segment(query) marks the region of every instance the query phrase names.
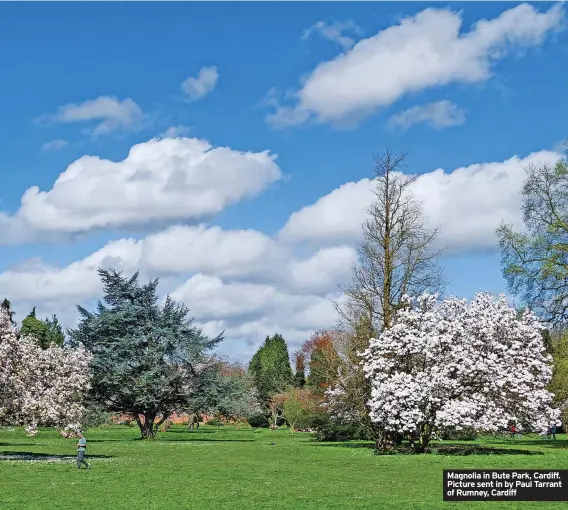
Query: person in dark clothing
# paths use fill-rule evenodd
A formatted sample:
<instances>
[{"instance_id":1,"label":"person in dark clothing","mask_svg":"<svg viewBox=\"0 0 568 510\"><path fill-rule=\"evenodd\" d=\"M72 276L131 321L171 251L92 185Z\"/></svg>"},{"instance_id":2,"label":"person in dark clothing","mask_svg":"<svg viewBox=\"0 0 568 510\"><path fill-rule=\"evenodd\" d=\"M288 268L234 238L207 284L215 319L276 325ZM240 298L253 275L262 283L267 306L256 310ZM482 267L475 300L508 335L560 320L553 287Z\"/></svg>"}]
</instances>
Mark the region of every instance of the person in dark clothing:
<instances>
[{"instance_id":1,"label":"person in dark clothing","mask_svg":"<svg viewBox=\"0 0 568 510\"><path fill-rule=\"evenodd\" d=\"M550 434L551 432L552 439L556 440L556 426L557 425L553 424L550 429Z\"/></svg>"}]
</instances>

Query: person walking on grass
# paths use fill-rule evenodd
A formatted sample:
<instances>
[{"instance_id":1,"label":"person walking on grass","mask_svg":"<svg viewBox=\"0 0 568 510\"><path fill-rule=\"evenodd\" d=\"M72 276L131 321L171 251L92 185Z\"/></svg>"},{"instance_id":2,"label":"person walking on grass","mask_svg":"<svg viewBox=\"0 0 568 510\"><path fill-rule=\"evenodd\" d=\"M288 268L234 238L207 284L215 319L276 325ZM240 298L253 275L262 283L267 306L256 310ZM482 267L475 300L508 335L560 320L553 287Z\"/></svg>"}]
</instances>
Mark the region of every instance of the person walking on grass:
<instances>
[{"instance_id":1,"label":"person walking on grass","mask_svg":"<svg viewBox=\"0 0 568 510\"><path fill-rule=\"evenodd\" d=\"M553 424L550 429L550 433L552 437L553 440L556 440L556 424Z\"/></svg>"},{"instance_id":2,"label":"person walking on grass","mask_svg":"<svg viewBox=\"0 0 568 510\"><path fill-rule=\"evenodd\" d=\"M81 469L81 465L84 464L86 465L86 469L90 469L89 463L85 460L85 456L87 441L82 431L79 431L79 440L77 444L76 443L77 449L77 458L76 460L78 469Z\"/></svg>"}]
</instances>

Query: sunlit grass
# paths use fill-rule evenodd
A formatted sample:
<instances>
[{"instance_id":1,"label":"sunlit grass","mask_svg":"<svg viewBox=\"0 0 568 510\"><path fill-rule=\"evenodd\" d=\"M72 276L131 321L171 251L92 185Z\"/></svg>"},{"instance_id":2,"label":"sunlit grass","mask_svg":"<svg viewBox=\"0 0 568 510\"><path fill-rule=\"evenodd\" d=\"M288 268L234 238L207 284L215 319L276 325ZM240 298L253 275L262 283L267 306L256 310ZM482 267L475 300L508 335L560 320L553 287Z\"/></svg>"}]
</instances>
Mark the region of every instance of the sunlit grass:
<instances>
[{"instance_id":1,"label":"sunlit grass","mask_svg":"<svg viewBox=\"0 0 568 510\"><path fill-rule=\"evenodd\" d=\"M12 432L0 429L0 509L136 509L303 509L400 508L409 509L472 508L565 508L566 503L442 503L442 468L499 468L568 469L568 443L565 435L559 435L557 442L536 438L508 440L488 439L478 442L485 447L510 450L510 454L454 456L438 455L419 455L376 456L366 443L324 444L314 442L308 434L264 430L255 434L252 429L236 430L231 427L201 427L198 431L190 432L180 426L159 434L156 442L139 441L137 429L119 426L88 431L88 452L93 469L77 471L73 460L75 440L62 438L53 430L43 430L34 438L28 438L19 428ZM16 455L40 460L10 460Z\"/></svg>"}]
</instances>

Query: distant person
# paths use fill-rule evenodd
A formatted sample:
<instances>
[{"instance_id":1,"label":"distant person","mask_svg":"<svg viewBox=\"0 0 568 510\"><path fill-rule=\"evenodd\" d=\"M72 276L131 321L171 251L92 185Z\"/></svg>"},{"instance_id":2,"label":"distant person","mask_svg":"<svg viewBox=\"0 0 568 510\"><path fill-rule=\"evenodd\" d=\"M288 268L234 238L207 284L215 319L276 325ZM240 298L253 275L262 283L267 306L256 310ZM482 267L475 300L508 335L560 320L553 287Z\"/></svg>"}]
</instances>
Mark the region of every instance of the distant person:
<instances>
[{"instance_id":1,"label":"distant person","mask_svg":"<svg viewBox=\"0 0 568 510\"><path fill-rule=\"evenodd\" d=\"M77 458L76 460L78 469L81 469L82 464L85 464L86 469L90 469L89 463L84 459L87 445L87 441L82 431L79 431L79 440L76 445L77 449Z\"/></svg>"},{"instance_id":2,"label":"distant person","mask_svg":"<svg viewBox=\"0 0 568 510\"><path fill-rule=\"evenodd\" d=\"M556 440L556 426L555 424L551 426L550 431L551 435L553 440Z\"/></svg>"},{"instance_id":3,"label":"distant person","mask_svg":"<svg viewBox=\"0 0 568 510\"><path fill-rule=\"evenodd\" d=\"M517 431L515 426L511 424L510 429L511 438L514 439Z\"/></svg>"}]
</instances>

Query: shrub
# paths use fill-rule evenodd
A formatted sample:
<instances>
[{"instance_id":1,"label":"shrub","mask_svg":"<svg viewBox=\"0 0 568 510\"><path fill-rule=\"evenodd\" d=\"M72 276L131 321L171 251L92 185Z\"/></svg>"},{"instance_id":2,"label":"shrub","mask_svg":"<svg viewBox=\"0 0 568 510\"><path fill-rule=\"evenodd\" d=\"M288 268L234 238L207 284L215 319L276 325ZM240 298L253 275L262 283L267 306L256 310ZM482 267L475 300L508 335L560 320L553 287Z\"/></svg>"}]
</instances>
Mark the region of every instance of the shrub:
<instances>
[{"instance_id":1,"label":"shrub","mask_svg":"<svg viewBox=\"0 0 568 510\"><path fill-rule=\"evenodd\" d=\"M358 424L342 424L330 419L329 415L323 414L312 418L311 428L315 430L315 438L317 441L332 442L337 442L353 440L372 440L365 428Z\"/></svg>"},{"instance_id":2,"label":"shrub","mask_svg":"<svg viewBox=\"0 0 568 510\"><path fill-rule=\"evenodd\" d=\"M269 426L269 422L267 417L263 414L258 413L252 416L247 419L248 423L254 428L260 428L258 427L266 428Z\"/></svg>"},{"instance_id":3,"label":"shrub","mask_svg":"<svg viewBox=\"0 0 568 510\"><path fill-rule=\"evenodd\" d=\"M207 420L206 425L217 426L222 426L225 424L219 420L216 419L212 419L208 421Z\"/></svg>"},{"instance_id":4,"label":"shrub","mask_svg":"<svg viewBox=\"0 0 568 510\"><path fill-rule=\"evenodd\" d=\"M440 439L445 440L459 440L457 441L475 440L477 437L477 431L470 427L465 427L459 431L454 427L443 430L440 434Z\"/></svg>"},{"instance_id":5,"label":"shrub","mask_svg":"<svg viewBox=\"0 0 568 510\"><path fill-rule=\"evenodd\" d=\"M82 417L81 425L85 430L90 428L94 428L103 426L107 426L112 424L112 416L108 413L104 412L100 407L96 406L89 406L85 411Z\"/></svg>"}]
</instances>

